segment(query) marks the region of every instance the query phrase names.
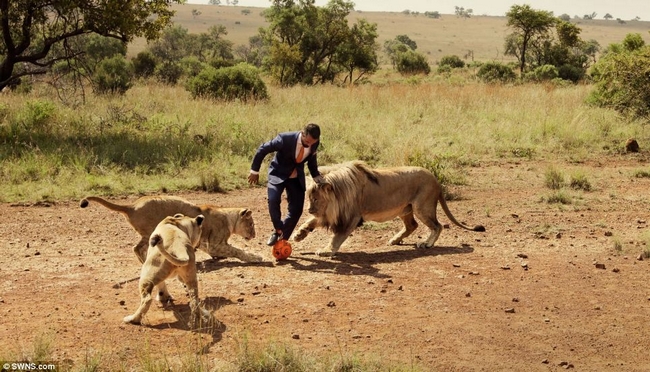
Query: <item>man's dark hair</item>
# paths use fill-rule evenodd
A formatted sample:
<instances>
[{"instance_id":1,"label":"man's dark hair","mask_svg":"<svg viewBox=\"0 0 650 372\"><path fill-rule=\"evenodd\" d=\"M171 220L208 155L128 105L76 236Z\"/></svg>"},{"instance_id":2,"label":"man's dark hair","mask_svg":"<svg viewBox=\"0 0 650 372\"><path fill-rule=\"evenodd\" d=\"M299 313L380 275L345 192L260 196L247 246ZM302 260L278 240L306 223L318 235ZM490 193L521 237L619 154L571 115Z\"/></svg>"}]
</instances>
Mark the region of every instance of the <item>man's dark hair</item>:
<instances>
[{"instance_id":1,"label":"man's dark hair","mask_svg":"<svg viewBox=\"0 0 650 372\"><path fill-rule=\"evenodd\" d=\"M303 133L312 137L313 138L318 140L320 137L320 128L317 124L313 123L308 123L303 130Z\"/></svg>"}]
</instances>

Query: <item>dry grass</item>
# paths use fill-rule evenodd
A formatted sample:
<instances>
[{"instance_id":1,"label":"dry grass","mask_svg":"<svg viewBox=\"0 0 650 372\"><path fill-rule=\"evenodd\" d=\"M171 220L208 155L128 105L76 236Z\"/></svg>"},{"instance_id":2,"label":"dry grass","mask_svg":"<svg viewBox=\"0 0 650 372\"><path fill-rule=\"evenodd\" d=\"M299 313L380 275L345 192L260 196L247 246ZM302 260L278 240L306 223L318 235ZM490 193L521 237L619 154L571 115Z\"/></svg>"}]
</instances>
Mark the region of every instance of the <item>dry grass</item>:
<instances>
[{"instance_id":1,"label":"dry grass","mask_svg":"<svg viewBox=\"0 0 650 372\"><path fill-rule=\"evenodd\" d=\"M406 34L417 43L419 51L428 56L430 63L434 63L446 55L456 55L463 57L471 50L475 60L482 61L490 60L509 61L513 58L502 55L505 36L511 32L506 25L507 21L506 17L477 16L466 20L450 14L443 14L441 19L435 20L421 15L415 16L394 12L352 12L349 17L351 23L362 17L373 23L377 23L379 36L378 41L382 46L385 40L392 39L396 36ZM249 37L257 34L259 27L267 27L269 23L259 14L264 8L236 6L216 6L196 4L174 5L177 13L173 21L184 26L192 33L206 32L210 26L218 24L226 26L229 34L225 37L237 44L247 44ZM630 21L622 25L615 21L595 20L590 21L580 20L577 25L582 29L581 37L585 40L596 39L603 48L611 43L619 42L629 33L639 33L650 44L650 35L647 31L650 27L650 21ZM137 40L129 47L129 54L134 55L146 46L144 40ZM192 15L192 9L196 9L202 13L197 18ZM252 11L247 16L241 13L244 8Z\"/></svg>"}]
</instances>

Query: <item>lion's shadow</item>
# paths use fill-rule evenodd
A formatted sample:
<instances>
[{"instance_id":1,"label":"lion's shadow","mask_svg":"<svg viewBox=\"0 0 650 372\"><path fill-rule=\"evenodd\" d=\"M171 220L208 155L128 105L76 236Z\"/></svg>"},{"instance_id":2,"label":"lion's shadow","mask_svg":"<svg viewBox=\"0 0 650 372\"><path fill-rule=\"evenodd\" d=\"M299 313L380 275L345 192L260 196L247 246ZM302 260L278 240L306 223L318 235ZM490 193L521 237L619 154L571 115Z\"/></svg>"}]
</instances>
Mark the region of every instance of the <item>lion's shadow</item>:
<instances>
[{"instance_id":1,"label":"lion's shadow","mask_svg":"<svg viewBox=\"0 0 650 372\"><path fill-rule=\"evenodd\" d=\"M278 263L292 265L295 270L305 270L346 275L365 275L380 278L389 278L390 276L382 273L374 265L378 264L391 263L410 261L421 257L458 254L468 254L474 252L474 248L465 244L460 247L440 246L429 248L398 249L389 251L371 252L360 251L354 252L338 252L336 256L331 258L316 256L314 252L307 252L295 254L286 261L281 261ZM315 258L307 257L312 254Z\"/></svg>"},{"instance_id":2,"label":"lion's shadow","mask_svg":"<svg viewBox=\"0 0 650 372\"><path fill-rule=\"evenodd\" d=\"M223 334L227 329L226 325L216 318L209 324L200 324L195 328L189 327L188 322L190 318L190 309L187 303L173 303L165 306L164 311L172 311L176 319L174 322L166 322L151 326L151 328L162 330L171 328L185 331L189 331L197 333L211 336L211 340L202 346L201 353L207 353L213 345L222 340ZM214 297L210 296L205 298L203 302L203 306L214 315L215 311L224 306L235 303L230 300L223 297Z\"/></svg>"}]
</instances>

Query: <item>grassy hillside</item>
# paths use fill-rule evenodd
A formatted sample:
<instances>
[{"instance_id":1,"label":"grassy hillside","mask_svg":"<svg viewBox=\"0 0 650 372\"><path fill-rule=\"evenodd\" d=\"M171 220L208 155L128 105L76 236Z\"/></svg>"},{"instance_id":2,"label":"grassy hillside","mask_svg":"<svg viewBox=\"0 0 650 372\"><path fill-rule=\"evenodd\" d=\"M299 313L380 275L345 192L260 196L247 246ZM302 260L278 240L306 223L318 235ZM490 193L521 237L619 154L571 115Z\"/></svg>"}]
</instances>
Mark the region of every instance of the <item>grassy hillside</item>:
<instances>
[{"instance_id":1,"label":"grassy hillside","mask_svg":"<svg viewBox=\"0 0 650 372\"><path fill-rule=\"evenodd\" d=\"M475 60L510 60L502 54L505 36L511 32L506 25L507 21L506 17L497 17L479 16L468 19L463 19L450 15L443 15L441 19L435 20L422 15L414 16L391 12L355 12L350 15L350 20L354 21L359 18L364 18L378 25L380 44L401 34L406 34L418 44L418 49L429 56L430 63L434 63L443 56L454 54L462 57L472 50ZM205 32L210 26L220 24L226 26L228 33L226 38L237 44L247 44L249 37L256 34L258 29L269 25L260 14L264 8L204 5L194 4L175 5L177 13L174 21L195 33ZM582 38L586 40L595 39L604 47L613 42L620 42L627 33L640 33L650 44L650 22L642 21L629 21L623 25L613 21L598 20L586 21L581 20L577 23L582 30ZM134 55L146 46L143 40L136 40L130 48L129 52ZM194 9L201 13L195 17L191 14ZM242 14L243 9L251 10L248 15Z\"/></svg>"}]
</instances>

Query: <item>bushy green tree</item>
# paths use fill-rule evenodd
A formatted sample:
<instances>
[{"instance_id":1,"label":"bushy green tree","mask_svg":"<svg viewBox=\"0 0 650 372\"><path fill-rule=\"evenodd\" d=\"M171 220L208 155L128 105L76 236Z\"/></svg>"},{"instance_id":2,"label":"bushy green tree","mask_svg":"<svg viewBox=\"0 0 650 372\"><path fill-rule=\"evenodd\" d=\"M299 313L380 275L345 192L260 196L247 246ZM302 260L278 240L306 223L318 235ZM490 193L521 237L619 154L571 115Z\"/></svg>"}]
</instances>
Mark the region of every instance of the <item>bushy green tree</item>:
<instances>
[{"instance_id":1,"label":"bushy green tree","mask_svg":"<svg viewBox=\"0 0 650 372\"><path fill-rule=\"evenodd\" d=\"M610 52L605 55L592 67L591 74L596 87L590 96L589 101L600 106L611 108L630 118L637 118L650 121L650 46L644 46L633 49L622 48L614 51L609 47Z\"/></svg>"},{"instance_id":2,"label":"bushy green tree","mask_svg":"<svg viewBox=\"0 0 650 372\"><path fill-rule=\"evenodd\" d=\"M376 40L378 36L376 24L367 22L365 19L360 19L357 23L352 26L347 41L341 45L337 53L337 58L346 73L346 77L344 79L344 83L355 83L367 76L372 74L378 70L379 66L377 54L377 47ZM354 75L354 71L358 71L355 79Z\"/></svg>"},{"instance_id":3,"label":"bushy green tree","mask_svg":"<svg viewBox=\"0 0 650 372\"><path fill-rule=\"evenodd\" d=\"M396 70L400 73L405 75L414 74L429 74L431 69L429 64L425 56L410 49L405 52L398 54L396 58Z\"/></svg>"},{"instance_id":4,"label":"bushy green tree","mask_svg":"<svg viewBox=\"0 0 650 372\"><path fill-rule=\"evenodd\" d=\"M358 46L357 50L350 50L356 46L349 44L353 31L348 24L347 17L353 8L353 3L345 0L330 0L325 7L315 7L315 0L272 0L272 6L263 12L270 26L260 30L260 35L269 51L264 60L264 67L276 81L285 86L302 83L309 85L334 81L338 74L344 72L349 77L350 62L360 61L360 65L354 68L365 68L367 73L371 72L366 63L371 57L358 58L361 52L374 53L376 48L372 34L366 24L357 21L357 30L364 30L363 45Z\"/></svg>"},{"instance_id":5,"label":"bushy green tree","mask_svg":"<svg viewBox=\"0 0 650 372\"><path fill-rule=\"evenodd\" d=\"M114 38L126 43L141 35L149 40L155 39L161 30L169 24L174 13L171 9L172 3L182 3L182 0L135 0L121 3L117 7L115 2L109 1L73 0L4 0L0 2L0 90L23 76L47 73L54 64L62 59L71 59L78 55L82 50L61 46L79 35L95 33L104 36ZM50 53L58 46L61 53L54 58ZM28 68L16 69L20 64L26 64Z\"/></svg>"},{"instance_id":6,"label":"bushy green tree","mask_svg":"<svg viewBox=\"0 0 650 372\"><path fill-rule=\"evenodd\" d=\"M450 55L446 56L443 56L440 60L438 64L440 66L448 66L452 68L461 68L465 67L465 62L459 57L455 55Z\"/></svg>"},{"instance_id":7,"label":"bushy green tree","mask_svg":"<svg viewBox=\"0 0 650 372\"><path fill-rule=\"evenodd\" d=\"M92 80L95 91L100 94L124 94L132 85L132 78L133 76L131 68L126 59L121 55L118 54L110 58L103 59L98 65L94 72Z\"/></svg>"},{"instance_id":8,"label":"bushy green tree","mask_svg":"<svg viewBox=\"0 0 650 372\"><path fill-rule=\"evenodd\" d=\"M527 5L513 5L506 14L508 20L507 25L515 31L507 38L506 49L506 54L515 55L519 61L521 75L523 75L527 63L526 60L528 53L528 49L532 40L540 37L545 38L548 33L555 24L556 20L552 12L548 11L535 10ZM508 44L508 40L515 43L513 44Z\"/></svg>"},{"instance_id":9,"label":"bushy green tree","mask_svg":"<svg viewBox=\"0 0 650 372\"><path fill-rule=\"evenodd\" d=\"M183 68L180 64L180 62L166 61L157 65L154 74L157 80L165 84L170 85L175 85L179 81L183 74Z\"/></svg>"},{"instance_id":10,"label":"bushy green tree","mask_svg":"<svg viewBox=\"0 0 650 372\"><path fill-rule=\"evenodd\" d=\"M137 54L132 60L133 72L136 77L147 78L153 75L155 71L157 63L155 57L151 52L147 51L142 51Z\"/></svg>"},{"instance_id":11,"label":"bushy green tree","mask_svg":"<svg viewBox=\"0 0 650 372\"><path fill-rule=\"evenodd\" d=\"M559 76L558 68L553 65L544 65L536 68L532 71L526 74L526 78L531 81L538 82L549 81L558 78Z\"/></svg>"},{"instance_id":12,"label":"bushy green tree","mask_svg":"<svg viewBox=\"0 0 650 372\"><path fill-rule=\"evenodd\" d=\"M506 83L514 81L516 78L514 71L507 65L501 63L495 62L488 62L483 64L482 64L477 73L477 77L481 80L488 83Z\"/></svg>"},{"instance_id":13,"label":"bushy green tree","mask_svg":"<svg viewBox=\"0 0 650 372\"><path fill-rule=\"evenodd\" d=\"M217 69L210 67L203 69L196 77L189 79L186 88L194 98L204 98L229 101L234 100L240 100L244 101L255 100L261 100L269 98L266 86L260 76L259 71L256 67L243 63L241 63L235 66Z\"/></svg>"}]
</instances>

